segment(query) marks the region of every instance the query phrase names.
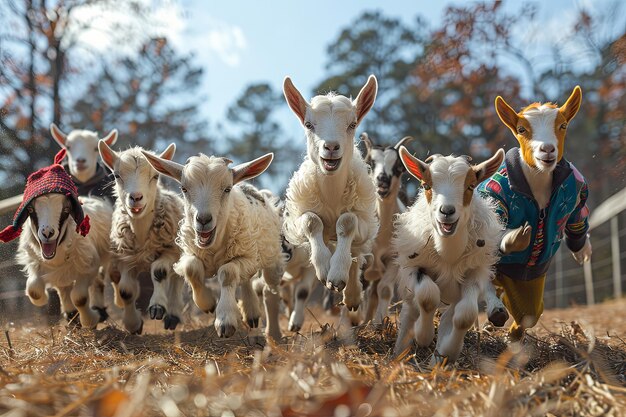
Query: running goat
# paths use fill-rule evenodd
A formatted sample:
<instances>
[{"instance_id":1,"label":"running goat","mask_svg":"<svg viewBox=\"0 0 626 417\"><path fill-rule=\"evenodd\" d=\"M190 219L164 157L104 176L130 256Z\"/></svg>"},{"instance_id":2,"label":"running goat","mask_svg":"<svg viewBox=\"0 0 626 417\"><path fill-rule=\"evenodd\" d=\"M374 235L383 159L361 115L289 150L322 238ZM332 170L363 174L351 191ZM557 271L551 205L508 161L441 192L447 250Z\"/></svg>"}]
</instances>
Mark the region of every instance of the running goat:
<instances>
[{"instance_id":1,"label":"running goat","mask_svg":"<svg viewBox=\"0 0 626 417\"><path fill-rule=\"evenodd\" d=\"M103 161L113 172L115 179L115 194L117 198L113 215L110 238L115 262L120 274L111 276L116 294L116 302L121 302L124 311L123 322L126 329L132 334L140 334L143 327L143 321L135 303L140 294L139 273L149 273L154 286L148 310L151 319L163 320L165 329L174 330L180 321L184 305L182 296L184 280L171 269L180 256L180 250L175 242L179 222L182 218L183 210L182 200L174 193L164 188L159 182L159 173L149 164L143 154L149 154L139 147L131 148L121 152L115 152L102 140L98 144ZM176 147L172 143L160 156L169 160L173 157Z\"/></svg>"},{"instance_id":2,"label":"running goat","mask_svg":"<svg viewBox=\"0 0 626 417\"><path fill-rule=\"evenodd\" d=\"M257 327L261 313L256 295L252 286L252 279L261 270L266 284L263 291L267 322L266 335L278 341L281 337L278 319L280 301L279 286L283 271L283 261L280 236L280 217L275 202L243 180L255 178L267 169L274 157L271 153L249 162L229 168L230 159L207 155L191 156L184 165L143 153L155 169L179 182L184 196L184 219L180 226L177 241L183 252L174 269L186 279L192 288L194 301L199 308L206 312L215 310L216 314L214 325L219 337L231 337L236 331L240 317L236 299L236 289L240 285L244 319L250 327ZM216 275L221 289L216 307L214 297L204 283L205 278Z\"/></svg>"},{"instance_id":3,"label":"running goat","mask_svg":"<svg viewBox=\"0 0 626 417\"><path fill-rule=\"evenodd\" d=\"M376 191L367 167L354 143L355 130L372 107L376 98L377 88L376 78L371 75L355 100L332 93L322 96L315 96L309 104L296 88L288 76L284 81L284 95L290 107L302 124L307 140L307 154L299 169L292 177L287 188L283 229L286 240L297 246L305 246L318 279L330 289L343 292L344 302L349 310L356 312L361 302L362 285L358 276L365 261L364 254L369 254L379 226L376 214Z\"/></svg>"},{"instance_id":4,"label":"running goat","mask_svg":"<svg viewBox=\"0 0 626 417\"><path fill-rule=\"evenodd\" d=\"M491 200L475 195L474 190L479 183L492 175L502 163L505 153L501 150L485 162L472 166L466 157L433 155L424 162L410 155L405 147L401 147L399 153L408 172L421 182L423 189L415 204L406 212L399 215L396 222L396 235L393 240L400 270L399 291L403 299L399 330L395 348L395 355L402 353L408 344L412 329L418 346L428 347L434 338L434 315L441 302L449 305L441 318L436 350L433 356L433 362L440 362L445 358L451 362L456 361L461 351L465 334L478 318L478 302L482 294L494 294L491 280L494 274L493 268L498 258L498 248L503 227L496 213L494 204Z\"/></svg>"},{"instance_id":5,"label":"running goat","mask_svg":"<svg viewBox=\"0 0 626 417\"><path fill-rule=\"evenodd\" d=\"M406 170L399 156L400 147L409 143L413 138L409 136L403 138L393 146L384 146L376 145L364 131L361 136L367 151L365 160L371 167L371 175L376 183L379 198L376 205L380 228L374 242L373 253L373 261L364 273L365 280L371 284L366 291L367 308L365 318L366 322L371 320L376 324L380 324L387 315L389 305L393 296L398 268L396 261L396 255L391 244L394 228L394 220L397 214L406 211L405 203L401 198L401 183L402 177Z\"/></svg>"},{"instance_id":6,"label":"running goat","mask_svg":"<svg viewBox=\"0 0 626 417\"><path fill-rule=\"evenodd\" d=\"M108 237L110 231L112 207L109 203L101 199L83 198L79 201L76 187L70 176L60 164L66 152L62 149L55 158L55 163L32 174L28 178L22 202L15 215L13 224L0 232L0 240L7 242L20 236L17 259L27 276L26 293L32 303L40 307L47 303L48 297L45 287L47 283L58 291L62 310L67 320L71 322L79 315L80 324L87 328L95 328L98 323L106 319L106 312L102 299L90 301L89 288L97 277L99 265L109 262Z\"/></svg>"}]
</instances>

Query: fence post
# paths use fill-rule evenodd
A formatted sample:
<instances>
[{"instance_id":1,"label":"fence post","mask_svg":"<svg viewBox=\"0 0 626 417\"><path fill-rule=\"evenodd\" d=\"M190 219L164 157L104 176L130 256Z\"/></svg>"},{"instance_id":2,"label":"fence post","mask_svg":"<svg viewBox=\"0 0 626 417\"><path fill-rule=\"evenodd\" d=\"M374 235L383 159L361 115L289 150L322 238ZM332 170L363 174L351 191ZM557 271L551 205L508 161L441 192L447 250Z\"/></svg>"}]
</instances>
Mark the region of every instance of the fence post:
<instances>
[{"instance_id":1,"label":"fence post","mask_svg":"<svg viewBox=\"0 0 626 417\"><path fill-rule=\"evenodd\" d=\"M614 299L619 299L622 293L621 278L621 262L619 242L619 237L618 216L613 216L610 221L611 237L612 263L614 295Z\"/></svg>"},{"instance_id":2,"label":"fence post","mask_svg":"<svg viewBox=\"0 0 626 417\"><path fill-rule=\"evenodd\" d=\"M563 307L563 271L563 249L562 247L556 252L555 267L555 278L556 276L555 285L555 307L559 308Z\"/></svg>"},{"instance_id":3,"label":"fence post","mask_svg":"<svg viewBox=\"0 0 626 417\"><path fill-rule=\"evenodd\" d=\"M593 285L592 270L591 261L583 263L583 267L585 284L586 297L586 301L587 305L591 305L595 304L594 289Z\"/></svg>"}]
</instances>

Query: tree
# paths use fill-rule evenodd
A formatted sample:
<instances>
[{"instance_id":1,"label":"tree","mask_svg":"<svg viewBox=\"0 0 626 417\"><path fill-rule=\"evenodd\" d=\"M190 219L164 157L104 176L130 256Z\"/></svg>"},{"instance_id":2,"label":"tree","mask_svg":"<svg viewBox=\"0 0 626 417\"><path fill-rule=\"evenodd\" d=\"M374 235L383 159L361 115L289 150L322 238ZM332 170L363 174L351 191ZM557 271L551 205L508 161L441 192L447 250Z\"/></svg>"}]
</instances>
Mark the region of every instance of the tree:
<instances>
[{"instance_id":1,"label":"tree","mask_svg":"<svg viewBox=\"0 0 626 417\"><path fill-rule=\"evenodd\" d=\"M193 65L193 56L179 56L165 38L152 38L143 45L135 56L123 57L111 63L105 63L86 91L73 105L66 118L68 125L104 132L116 127L120 132L120 146L140 145L147 149L162 150L174 140L179 146L178 154L189 155L199 152L212 152L207 123L199 113L199 107L203 98L196 93L200 86L203 70Z\"/></svg>"},{"instance_id":2,"label":"tree","mask_svg":"<svg viewBox=\"0 0 626 417\"><path fill-rule=\"evenodd\" d=\"M264 187L270 188L276 191L282 191L290 175L300 162L300 158L293 157L302 152L299 146L295 145L293 140L284 137L284 131L274 117L274 113L278 106L283 104L282 94L276 92L267 82L248 85L235 102L228 108L227 117L237 132L236 134L227 134L227 155L242 162L251 160L270 152L274 152L274 159L267 172L256 179Z\"/></svg>"}]
</instances>

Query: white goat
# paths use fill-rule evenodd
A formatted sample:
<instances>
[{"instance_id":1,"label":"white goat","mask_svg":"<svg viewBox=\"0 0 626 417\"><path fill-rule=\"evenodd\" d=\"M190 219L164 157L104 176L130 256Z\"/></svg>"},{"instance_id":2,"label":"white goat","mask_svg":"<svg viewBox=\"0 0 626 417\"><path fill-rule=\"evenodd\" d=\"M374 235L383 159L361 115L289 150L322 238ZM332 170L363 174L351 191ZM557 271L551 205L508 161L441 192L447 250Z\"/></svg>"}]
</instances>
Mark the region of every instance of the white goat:
<instances>
[{"instance_id":1,"label":"white goat","mask_svg":"<svg viewBox=\"0 0 626 417\"><path fill-rule=\"evenodd\" d=\"M367 309L365 317L366 322L371 320L376 324L380 324L387 315L389 305L393 296L398 267L391 242L394 230L394 220L397 214L406 211L406 207L399 197L402 177L406 170L399 156L399 148L414 139L409 136L403 138L393 146L384 146L376 145L369 137L365 131L361 135L367 151L365 162L371 166L371 175L376 183L379 198L376 205L380 228L374 242L373 251L373 261L364 273L364 279L370 283L366 294Z\"/></svg>"},{"instance_id":2,"label":"white goat","mask_svg":"<svg viewBox=\"0 0 626 417\"><path fill-rule=\"evenodd\" d=\"M183 165L144 153L146 157L155 169L179 182L184 196L184 219L181 223L177 241L183 252L182 256L175 266L175 270L186 279L192 288L194 302L203 311L216 310L215 328L219 337L230 337L235 333L239 317L235 295L237 285L241 287L243 318L252 328L257 326L261 313L251 280L261 270L267 285L263 289L267 322L266 335L280 341L281 334L278 322L278 311L280 300L278 289L283 272L283 262L280 237L280 217L274 201L270 201L253 186L242 181L256 177L266 170L274 157L271 153L249 162L229 168L231 161L225 158L203 155L193 156ZM214 298L204 283L205 278L214 276L218 278L221 289L219 300L216 307Z\"/></svg>"},{"instance_id":3,"label":"white goat","mask_svg":"<svg viewBox=\"0 0 626 417\"><path fill-rule=\"evenodd\" d=\"M354 143L355 130L372 107L377 93L377 80L372 74L354 101L342 96L331 93L325 96L315 96L309 104L296 88L288 76L284 81L284 94L290 107L303 125L307 139L307 154L298 171L292 177L287 188L283 232L288 241L297 246L305 245L310 253L310 260L320 281L332 289L343 292L344 302L349 310L356 311L360 305L362 286L358 273L365 260L363 255L370 253L373 240L378 230L378 221L376 215L376 196L374 184L368 173L368 169Z\"/></svg>"},{"instance_id":4,"label":"white goat","mask_svg":"<svg viewBox=\"0 0 626 417\"><path fill-rule=\"evenodd\" d=\"M50 126L50 131L53 138L61 148L67 149L68 162L64 167L68 170L77 187L79 196L85 196L106 197L112 201L112 188L108 177L109 173L99 162L98 141L102 140L109 146L114 145L118 137L118 131L114 129L102 139L98 138L97 133L89 130L73 130L67 135L62 132L53 122Z\"/></svg>"},{"instance_id":5,"label":"white goat","mask_svg":"<svg viewBox=\"0 0 626 417\"><path fill-rule=\"evenodd\" d=\"M474 188L498 169L504 157L502 149L484 163L471 166L465 157L458 157L435 155L427 159L428 164L410 155L405 147L400 147L400 156L409 173L422 183L423 191L414 205L406 212L398 216L393 242L400 268L399 292L404 296L395 353L400 354L406 347L413 325L417 344L424 347L430 345L434 337L434 314L441 301L449 306L441 318L436 350L432 362L439 362L446 358L451 362L456 361L462 349L464 335L477 319L479 298L483 294L493 294L491 280L503 228L491 201L474 195Z\"/></svg>"},{"instance_id":6,"label":"white goat","mask_svg":"<svg viewBox=\"0 0 626 417\"><path fill-rule=\"evenodd\" d=\"M111 234L111 245L120 274L119 282L114 282L115 290L121 298L124 310L123 322L129 333L142 333L143 321L135 303L140 294L139 273L149 272L154 286L148 311L151 319L163 320L165 329L174 330L180 321L184 305L182 295L184 280L173 271L173 264L179 259L180 251L175 242L179 222L182 218L183 204L179 196L159 185L159 174L143 157L148 153L138 146L118 153L112 150L104 141L100 141L98 147L103 160L113 172L115 179L115 193L117 198L113 215ZM176 148L172 143L160 156L171 160Z\"/></svg>"}]
</instances>

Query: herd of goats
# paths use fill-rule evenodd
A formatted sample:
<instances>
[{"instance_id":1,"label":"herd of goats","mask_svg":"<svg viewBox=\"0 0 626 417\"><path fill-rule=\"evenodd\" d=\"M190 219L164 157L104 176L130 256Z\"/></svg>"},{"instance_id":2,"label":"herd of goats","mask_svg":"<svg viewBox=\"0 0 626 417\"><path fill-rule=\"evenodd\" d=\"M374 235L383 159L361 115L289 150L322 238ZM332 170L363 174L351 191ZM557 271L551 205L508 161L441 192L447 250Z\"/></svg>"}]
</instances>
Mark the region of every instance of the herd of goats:
<instances>
[{"instance_id":1,"label":"herd of goats","mask_svg":"<svg viewBox=\"0 0 626 417\"><path fill-rule=\"evenodd\" d=\"M504 152L501 148L480 164L472 164L470 157L433 154L423 161L410 154L405 145L413 139L407 136L392 146L380 146L364 132L360 136L368 153L363 158L355 143L355 131L374 104L378 86L372 74L355 99L332 93L305 100L288 76L283 83L286 101L303 126L307 141L307 153L298 170L293 174L283 200L246 182L262 174L274 160L271 153L235 166L227 157L198 154L182 164L174 161L175 143L159 154L135 146L121 151L111 149L118 137L116 129L100 140L95 132L77 129L66 135L52 123L51 135L62 148L52 165L31 174L12 224L0 232L2 242L20 237L16 259L27 277L26 293L32 303L40 307L48 302L47 286L57 289L65 317L89 329L108 318L104 294L105 284L112 283L115 305L123 310L123 325L130 334L141 334L144 321L136 303L140 294L139 275L149 273L154 287L146 313L172 331L180 323L184 307L185 281L191 288L193 301L202 312L215 313L214 325L219 337L231 337L241 325L256 329L264 316L266 337L281 340L279 321L284 294L289 293L289 331L298 332L303 326L305 305L318 280L330 291L343 293L342 307L353 324L384 321L393 297L402 301L395 352L398 356L415 341L419 347L429 346L435 338L434 316L438 308L442 310L433 362L457 361L465 334L477 320L480 301L485 302L488 319L501 328L512 314L511 336L535 325L543 309L543 285L549 261L564 236L577 261L587 261L592 253L587 233L586 182L571 163L562 158L565 129L580 107L581 93L578 86L563 106L536 103L517 113L499 96L495 107L502 122L513 132L521 145ZM407 171L420 182L422 189L411 206L404 195L401 177ZM158 180L162 174L180 183L180 193L168 189ZM532 202L532 211L524 206L523 197Z\"/></svg>"}]
</instances>

